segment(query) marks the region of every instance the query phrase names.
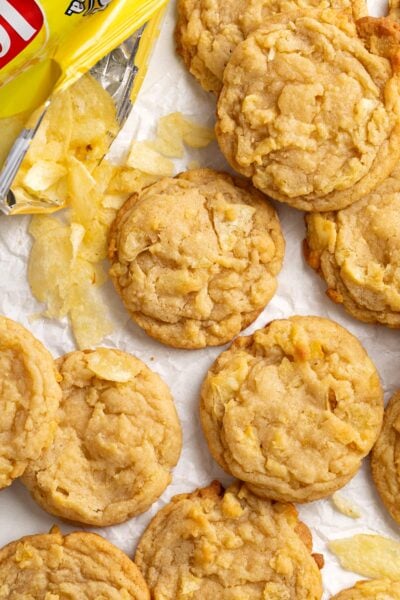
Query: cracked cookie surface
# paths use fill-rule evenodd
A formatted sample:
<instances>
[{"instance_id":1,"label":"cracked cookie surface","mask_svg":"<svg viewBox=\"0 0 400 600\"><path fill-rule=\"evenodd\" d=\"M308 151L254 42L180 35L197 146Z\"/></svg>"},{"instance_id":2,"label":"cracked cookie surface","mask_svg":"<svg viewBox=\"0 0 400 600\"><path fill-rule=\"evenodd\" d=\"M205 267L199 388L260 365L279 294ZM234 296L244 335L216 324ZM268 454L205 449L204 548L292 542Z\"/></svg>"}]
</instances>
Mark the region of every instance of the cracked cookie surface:
<instances>
[{"instance_id":1,"label":"cracked cookie surface","mask_svg":"<svg viewBox=\"0 0 400 600\"><path fill-rule=\"evenodd\" d=\"M323 560L320 555L312 556L312 541L310 531L298 518L294 505L276 503L257 498L238 482L225 491L217 481L209 486L191 493L177 496L153 518L140 541L134 558L143 573L153 597L165 600L183 600L189 597L193 600L261 600L265 598L281 600L320 600L322 593L321 577L317 563L322 566Z\"/></svg>"},{"instance_id":2,"label":"cracked cookie surface","mask_svg":"<svg viewBox=\"0 0 400 600\"><path fill-rule=\"evenodd\" d=\"M400 168L396 167L391 176L375 191L351 206L337 212L315 213L306 216L307 234L304 247L306 259L310 266L318 272L328 284L327 295L334 301L343 305L346 310L356 318L364 322L381 323L394 328L400 328Z\"/></svg>"},{"instance_id":3,"label":"cracked cookie surface","mask_svg":"<svg viewBox=\"0 0 400 600\"><path fill-rule=\"evenodd\" d=\"M330 598L333 600L400 600L400 582L385 580L373 580L369 581L361 581L356 583L354 587L342 591Z\"/></svg>"},{"instance_id":4,"label":"cracked cookie surface","mask_svg":"<svg viewBox=\"0 0 400 600\"><path fill-rule=\"evenodd\" d=\"M400 391L397 391L390 400L385 410L382 429L375 445L372 451L371 460L371 466L372 474L375 485L384 504L395 521L400 524Z\"/></svg>"},{"instance_id":5,"label":"cracked cookie surface","mask_svg":"<svg viewBox=\"0 0 400 600\"><path fill-rule=\"evenodd\" d=\"M342 11L345 16L358 18L367 14L364 0L357 0L352 2L348 0L325 0L321 1L313 0L233 0L227 2L220 0L178 0L178 18L175 33L177 48L187 67L206 91L219 93L222 87L223 72L234 49L241 42L253 31L261 26L269 18L278 13L286 13L292 11L316 9L321 10L331 8Z\"/></svg>"},{"instance_id":6,"label":"cracked cookie surface","mask_svg":"<svg viewBox=\"0 0 400 600\"><path fill-rule=\"evenodd\" d=\"M21 325L0 315L0 489L10 485L14 479L22 475L30 461L37 459L43 449L51 443L56 429L56 413L61 397L61 392L57 379L58 375L51 355L39 341Z\"/></svg>"},{"instance_id":7,"label":"cracked cookie surface","mask_svg":"<svg viewBox=\"0 0 400 600\"><path fill-rule=\"evenodd\" d=\"M145 511L162 493L171 480L171 469L177 463L181 449L181 429L172 397L166 384L140 360L121 351L100 348L92 351L76 351L58 359L57 365L62 377L61 385L63 396L59 411L59 424L53 444L26 470L23 480L37 502L48 512L70 520L93 525L103 526L118 523Z\"/></svg>"},{"instance_id":8,"label":"cracked cookie surface","mask_svg":"<svg viewBox=\"0 0 400 600\"><path fill-rule=\"evenodd\" d=\"M383 394L376 369L357 339L337 323L320 317L293 317L288 319L274 321L251 336L238 338L227 351L223 352L211 368L202 386L200 412L202 426L212 455L224 470L245 482L252 491L260 496L282 501L306 502L326 497L344 485L357 472L363 457L367 455L378 436L383 417Z\"/></svg>"},{"instance_id":9,"label":"cracked cookie surface","mask_svg":"<svg viewBox=\"0 0 400 600\"><path fill-rule=\"evenodd\" d=\"M0 600L66 600L72 598L90 600L150 600L150 594L141 574L136 566L123 552L101 537L91 533L77 532L64 536L54 527L49 534L42 534L25 537L11 543L0 550Z\"/></svg>"},{"instance_id":10,"label":"cracked cookie surface","mask_svg":"<svg viewBox=\"0 0 400 600\"><path fill-rule=\"evenodd\" d=\"M363 18L357 21L357 30L365 41L343 29L342 22L325 22L321 17L284 15L276 17L252 34L236 48L224 73L224 84L218 103L217 137L222 151L233 168L250 179L256 187L265 193L296 208L308 211L337 210L353 203L374 189L393 171L400 154L400 100L399 51L400 27L390 19Z\"/></svg>"},{"instance_id":11,"label":"cracked cookie surface","mask_svg":"<svg viewBox=\"0 0 400 600\"><path fill-rule=\"evenodd\" d=\"M151 336L168 345L183 348L201 348L206 346L223 344L230 340L255 319L271 299L277 287L276 277L281 268L284 252L284 241L276 213L264 197L247 182L207 169L200 169L183 173L174 178L164 178L131 198L120 210L111 230L109 245L109 255L112 265L110 272L114 284L133 320Z\"/></svg>"}]
</instances>

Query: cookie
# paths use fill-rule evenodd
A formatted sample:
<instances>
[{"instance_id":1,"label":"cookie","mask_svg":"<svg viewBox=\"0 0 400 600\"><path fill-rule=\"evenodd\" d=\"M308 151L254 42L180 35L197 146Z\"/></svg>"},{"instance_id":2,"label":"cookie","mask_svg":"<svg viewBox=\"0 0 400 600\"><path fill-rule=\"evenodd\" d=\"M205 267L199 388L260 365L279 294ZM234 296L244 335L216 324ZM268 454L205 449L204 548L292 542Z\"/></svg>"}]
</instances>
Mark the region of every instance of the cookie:
<instances>
[{"instance_id":1,"label":"cookie","mask_svg":"<svg viewBox=\"0 0 400 600\"><path fill-rule=\"evenodd\" d=\"M0 315L0 489L10 485L14 479L22 475L30 461L37 459L43 449L51 443L56 429L56 413L61 397L61 391L57 380L58 376L51 355L37 339L21 325Z\"/></svg>"},{"instance_id":2,"label":"cookie","mask_svg":"<svg viewBox=\"0 0 400 600\"><path fill-rule=\"evenodd\" d=\"M400 582L388 580L372 580L357 582L354 587L342 591L330 598L332 600L400 600Z\"/></svg>"},{"instance_id":3,"label":"cookie","mask_svg":"<svg viewBox=\"0 0 400 600\"><path fill-rule=\"evenodd\" d=\"M191 493L177 496L153 518L138 545L135 560L144 575L153 598L168 600L232 600L261 600L265 599L294 600L316 600L321 598L322 592L321 578L317 564L323 565L322 556L311 556L312 542L310 531L298 518L294 505L276 503L257 498L238 482L225 491L217 481L209 486Z\"/></svg>"},{"instance_id":4,"label":"cookie","mask_svg":"<svg viewBox=\"0 0 400 600\"><path fill-rule=\"evenodd\" d=\"M162 493L171 480L171 468L177 464L181 449L181 429L172 397L166 384L141 361L126 353L111 349L99 348L93 351L76 351L58 359L57 364L62 377L61 386L63 395L59 411L59 424L53 444L35 462L30 464L24 474L23 481L41 507L50 513L69 520L92 525L103 526L119 523L146 510Z\"/></svg>"},{"instance_id":5,"label":"cookie","mask_svg":"<svg viewBox=\"0 0 400 600\"><path fill-rule=\"evenodd\" d=\"M382 429L375 445L372 451L371 460L371 468L374 483L385 506L395 521L400 524L400 391L397 391L393 396L386 407L384 417Z\"/></svg>"},{"instance_id":6,"label":"cookie","mask_svg":"<svg viewBox=\"0 0 400 600\"><path fill-rule=\"evenodd\" d=\"M141 574L135 564L121 551L99 535L83 532L76 532L63 536L55 526L49 534L41 534L24 537L9 544L0 550L0 600L18 600L22 599L47 600L54 600L70 598L90 600L150 600L150 594Z\"/></svg>"},{"instance_id":7,"label":"cookie","mask_svg":"<svg viewBox=\"0 0 400 600\"><path fill-rule=\"evenodd\" d=\"M306 216L307 233L304 248L307 263L318 272L327 283L327 294L334 302L342 304L346 311L359 320L371 323L381 323L394 328L400 328L400 168L396 167L392 175L375 191L349 207L336 212L312 213Z\"/></svg>"},{"instance_id":8,"label":"cookie","mask_svg":"<svg viewBox=\"0 0 400 600\"><path fill-rule=\"evenodd\" d=\"M203 429L211 454L224 470L245 482L252 491L260 496L282 501L307 502L328 496L348 482L359 469L362 458L367 455L378 436L383 416L383 395L376 369L358 340L340 325L325 318L298 316L272 322L252 335L236 339L230 348L221 354L209 371L201 390L200 416Z\"/></svg>"},{"instance_id":9,"label":"cookie","mask_svg":"<svg viewBox=\"0 0 400 600\"><path fill-rule=\"evenodd\" d=\"M301 210L314 211L338 210L360 199L378 186L393 170L400 157L400 44L400 26L389 19L363 18L357 21L357 28L365 42L345 29L340 19L326 21L323 13L318 16L283 14L275 17L251 35L236 48L224 73L224 84L218 103L217 136L221 150L233 168L250 179L257 188L274 198Z\"/></svg>"},{"instance_id":10,"label":"cookie","mask_svg":"<svg viewBox=\"0 0 400 600\"><path fill-rule=\"evenodd\" d=\"M348 0L325 0L321 2L314 0L233 0L227 3L222 0L178 0L178 17L175 32L177 51L183 59L188 69L196 78L205 90L218 94L222 87L223 72L234 49L242 41L253 31L258 28L271 16L281 12L286 13L291 11L317 9L322 10L331 8L343 11L350 17L358 18L367 14L364 0L357 0L352 2Z\"/></svg>"},{"instance_id":11,"label":"cookie","mask_svg":"<svg viewBox=\"0 0 400 600\"><path fill-rule=\"evenodd\" d=\"M133 320L150 335L166 345L187 349L224 344L253 322L273 296L277 286L276 277L281 268L284 252L284 241L276 213L263 196L246 182L209 169L200 169L183 173L174 178L165 178L132 196L120 210L110 232L109 257L112 264L110 274L114 284Z\"/></svg>"}]
</instances>

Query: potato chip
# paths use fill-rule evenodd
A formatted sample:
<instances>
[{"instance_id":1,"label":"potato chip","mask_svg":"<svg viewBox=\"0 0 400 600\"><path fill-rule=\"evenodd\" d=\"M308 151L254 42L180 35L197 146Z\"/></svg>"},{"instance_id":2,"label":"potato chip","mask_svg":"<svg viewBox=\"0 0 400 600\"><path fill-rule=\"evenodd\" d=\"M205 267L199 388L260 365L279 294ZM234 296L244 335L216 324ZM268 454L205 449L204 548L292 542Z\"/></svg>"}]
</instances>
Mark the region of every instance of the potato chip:
<instances>
[{"instance_id":1,"label":"potato chip","mask_svg":"<svg viewBox=\"0 0 400 600\"><path fill-rule=\"evenodd\" d=\"M157 125L157 137L154 143L154 146L156 150L165 156L175 158L180 158L184 156L183 134L182 127L182 113L176 112L160 118Z\"/></svg>"},{"instance_id":2,"label":"potato chip","mask_svg":"<svg viewBox=\"0 0 400 600\"><path fill-rule=\"evenodd\" d=\"M152 148L150 143L145 141L139 142L135 140L132 144L130 153L127 162L128 166L152 175L165 176L172 176L174 172L174 166L173 162L156 151Z\"/></svg>"},{"instance_id":3,"label":"potato chip","mask_svg":"<svg viewBox=\"0 0 400 600\"><path fill-rule=\"evenodd\" d=\"M81 224L77 223L71 223L70 228L70 238L72 249L72 261L73 263L76 259L86 232L85 228Z\"/></svg>"},{"instance_id":4,"label":"potato chip","mask_svg":"<svg viewBox=\"0 0 400 600\"><path fill-rule=\"evenodd\" d=\"M339 492L337 492L332 495L331 499L333 504L337 510L346 516L355 519L359 518L361 515L360 509L356 505L346 498Z\"/></svg>"},{"instance_id":5,"label":"potato chip","mask_svg":"<svg viewBox=\"0 0 400 600\"><path fill-rule=\"evenodd\" d=\"M157 136L155 141L150 143L153 148L165 156L173 158L182 158L184 155L184 143L189 146L195 148L201 148L205 147L216 138L213 129L199 125L188 119L180 112L175 112L160 118L157 127Z\"/></svg>"},{"instance_id":6,"label":"potato chip","mask_svg":"<svg viewBox=\"0 0 400 600\"><path fill-rule=\"evenodd\" d=\"M106 308L98 291L95 287L88 285L74 285L71 291L71 307L70 316L72 328L77 344L80 349L90 348L99 344L104 337L112 332L112 325L108 318Z\"/></svg>"},{"instance_id":7,"label":"potato chip","mask_svg":"<svg viewBox=\"0 0 400 600\"><path fill-rule=\"evenodd\" d=\"M190 147L195 148L203 148L209 145L215 138L215 131L211 128L199 125L183 117L182 114L181 124L182 122L182 135L184 143Z\"/></svg>"},{"instance_id":8,"label":"potato chip","mask_svg":"<svg viewBox=\"0 0 400 600\"><path fill-rule=\"evenodd\" d=\"M29 229L29 233L36 239L41 237L53 229L60 227L60 222L58 219L44 215L39 216L33 216L30 223Z\"/></svg>"},{"instance_id":9,"label":"potato chip","mask_svg":"<svg viewBox=\"0 0 400 600\"><path fill-rule=\"evenodd\" d=\"M108 194L126 194L128 198L131 195L140 191L144 188L159 180L160 176L158 175L152 175L144 172L138 169L125 167L116 167L114 175L110 182L108 189Z\"/></svg>"},{"instance_id":10,"label":"potato chip","mask_svg":"<svg viewBox=\"0 0 400 600\"><path fill-rule=\"evenodd\" d=\"M96 352L87 356L87 365L92 372L100 378L110 381L124 383L130 381L137 375L140 370L140 363L132 363L131 357L108 350L104 348L99 348Z\"/></svg>"},{"instance_id":11,"label":"potato chip","mask_svg":"<svg viewBox=\"0 0 400 600\"><path fill-rule=\"evenodd\" d=\"M67 170L66 167L55 162L43 160L39 160L33 165L32 165L23 178L23 184L30 190L36 192L41 192L56 184L61 178L67 174Z\"/></svg>"},{"instance_id":12,"label":"potato chip","mask_svg":"<svg viewBox=\"0 0 400 600\"><path fill-rule=\"evenodd\" d=\"M58 94L54 98L33 140L12 187L17 203L14 213L27 212L30 203L38 210L42 201L44 213L70 204L76 188L70 187L71 178L65 176L78 168L76 163L70 164L74 160L79 162L90 175L98 169L99 162L107 152L111 142L118 130L115 107L112 99L96 80L86 74L69 89ZM111 179L113 169L111 165L102 166L102 172L108 172ZM101 187L107 187L107 181L95 175ZM76 178L83 176L80 171Z\"/></svg>"},{"instance_id":13,"label":"potato chip","mask_svg":"<svg viewBox=\"0 0 400 600\"><path fill-rule=\"evenodd\" d=\"M28 279L33 295L41 302L46 304L45 315L51 318L58 318L66 315L70 309L69 292L71 277L72 247L70 239L70 228L61 224L50 228L51 224L47 220L48 231L44 232L46 225L42 225L43 233L34 241L29 258L28 267ZM38 227L36 223L36 232Z\"/></svg>"},{"instance_id":14,"label":"potato chip","mask_svg":"<svg viewBox=\"0 0 400 600\"><path fill-rule=\"evenodd\" d=\"M352 571L361 575L372 578L388 578L394 580L400 580L400 543L392 539L377 535L360 534L349 538L343 539L339 539L329 542L328 547L338 558L342 567L347 570Z\"/></svg>"}]
</instances>

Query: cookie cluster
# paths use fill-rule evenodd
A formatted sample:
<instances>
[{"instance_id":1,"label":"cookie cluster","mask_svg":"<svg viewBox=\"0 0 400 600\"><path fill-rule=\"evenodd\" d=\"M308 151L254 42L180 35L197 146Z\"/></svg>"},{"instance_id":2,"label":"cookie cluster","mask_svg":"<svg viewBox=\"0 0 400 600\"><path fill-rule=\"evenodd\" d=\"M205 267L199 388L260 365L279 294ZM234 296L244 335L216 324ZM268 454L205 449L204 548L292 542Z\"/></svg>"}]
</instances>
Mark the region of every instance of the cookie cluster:
<instances>
[{"instance_id":1,"label":"cookie cluster","mask_svg":"<svg viewBox=\"0 0 400 600\"><path fill-rule=\"evenodd\" d=\"M171 480L171 471L178 461L182 444L181 428L173 400L167 385L140 360L127 353L107 348L72 352L55 361L41 343L20 324L0 316L0 352L1 380L0 399L5 408L0 419L0 487L4 488L19 476L36 501L51 514L84 524L102 526L117 524L145 511L163 492Z\"/></svg>"},{"instance_id":2,"label":"cookie cluster","mask_svg":"<svg viewBox=\"0 0 400 600\"><path fill-rule=\"evenodd\" d=\"M397 21L399 3L391 1L389 15L384 18L368 17L364 1L253 0L249 2L213 0L179 0L176 33L177 49L190 71L204 88L218 95L216 132L221 151L234 169L251 180L254 186L270 197L307 212L306 261L326 280L328 297L360 320L398 328L400 309L400 224L398 216L400 136L400 28Z\"/></svg>"},{"instance_id":3,"label":"cookie cluster","mask_svg":"<svg viewBox=\"0 0 400 600\"><path fill-rule=\"evenodd\" d=\"M376 368L357 338L330 319L303 315L274 321L246 337L236 337L261 314L274 295L286 245L271 198L307 212L306 261L328 282L328 296L359 320L400 328L400 167L400 29L394 19L398 3L393 2L392 17L368 18L363 0L262 0L178 0L177 50L204 89L218 95L216 134L222 153L243 179L205 168L162 179L132 196L120 209L110 231L108 249L113 283L132 319L149 335L165 345L191 350L234 342L221 353L204 378L199 397L201 426L212 457L236 481L225 490L219 482L174 498L155 515L140 540L133 562L103 538L83 531L64 536L59 531L23 538L0 550L0 600L20 597L155 600L321 600L323 556L312 552L312 536L293 505L327 497L350 481L372 449L372 478L391 515L400 523L399 393L392 398L384 415L382 387ZM24 327L0 316L0 400L5 409L0 416L0 489L20 477L42 509L65 520L96 526L117 524L148 510L168 486L182 447L181 428L172 396L161 378L133 355L109 348L72 352L54 361L46 349ZM374 580L341 592L334 599L400 598L399 582Z\"/></svg>"}]
</instances>

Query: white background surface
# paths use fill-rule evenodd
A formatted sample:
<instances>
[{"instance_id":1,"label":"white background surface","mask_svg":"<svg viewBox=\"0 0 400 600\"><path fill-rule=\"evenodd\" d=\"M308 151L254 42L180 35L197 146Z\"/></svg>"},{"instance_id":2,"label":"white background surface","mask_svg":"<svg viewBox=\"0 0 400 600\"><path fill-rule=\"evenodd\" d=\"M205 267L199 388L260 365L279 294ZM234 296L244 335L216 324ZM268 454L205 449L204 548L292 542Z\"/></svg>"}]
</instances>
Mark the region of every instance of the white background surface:
<instances>
[{"instance_id":1,"label":"white background surface","mask_svg":"<svg viewBox=\"0 0 400 600\"><path fill-rule=\"evenodd\" d=\"M98 532L132 556L138 538L151 517L175 494L206 485L215 477L226 483L230 480L215 464L208 452L198 421L198 391L205 373L222 349L218 348L195 351L169 349L153 341L129 320L111 285L107 284L104 293L108 301L116 331L103 343L135 354L161 375L169 385L174 396L184 431L183 451L171 484L162 497L147 513L122 525L101 529L81 528ZM279 291L249 331L253 331L272 319L298 314L327 316L345 326L360 339L377 366L385 391L385 400L400 384L400 359L399 332L376 326L362 324L351 318L325 297L325 285L304 262L301 247L304 231L303 214L278 203L278 210L287 244L284 266L279 278ZM159 116L179 110L198 122L211 125L214 120L214 99L206 94L187 73L175 55L172 34L174 23L174 6L170 6L166 16L145 83L133 113L121 135L120 148L127 147L130 139L149 139L155 131L156 120ZM328 540L360 533L380 533L399 539L398 528L383 509L370 479L368 460L364 460L363 469L341 492L362 510L362 518L355 520L342 516L327 499L300 507L301 516L313 531L315 549L325 555L323 574L326 600L333 593L350 585L360 577L342 570L325 546ZM31 241L26 231L29 219L25 217L7 217L0 216L0 312L26 326L48 347L55 357L75 349L67 324L43 319L30 321L29 316L43 309L32 297L27 282L26 267ZM76 529L47 514L39 508L19 482L15 482L12 486L0 492L0 546L25 535L46 531L57 522L65 533ZM198 160L204 167L225 168L225 163L215 144L204 150L191 152L181 161L177 161L177 172L184 169L191 160ZM370 6L374 13L380 11L383 3L372 2Z\"/></svg>"}]
</instances>

